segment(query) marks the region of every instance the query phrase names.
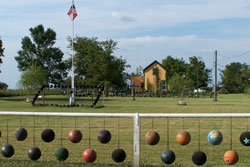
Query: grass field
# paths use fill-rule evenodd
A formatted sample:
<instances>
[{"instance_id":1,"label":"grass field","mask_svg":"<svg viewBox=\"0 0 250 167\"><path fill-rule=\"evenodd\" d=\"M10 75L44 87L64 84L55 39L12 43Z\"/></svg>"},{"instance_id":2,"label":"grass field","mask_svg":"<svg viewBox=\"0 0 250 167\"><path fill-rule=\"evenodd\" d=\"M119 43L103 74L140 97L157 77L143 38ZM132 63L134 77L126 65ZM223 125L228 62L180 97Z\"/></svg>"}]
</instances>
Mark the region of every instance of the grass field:
<instances>
[{"instance_id":1,"label":"grass field","mask_svg":"<svg viewBox=\"0 0 250 167\"><path fill-rule=\"evenodd\" d=\"M85 118L35 117L35 128L33 122L34 117L29 116L25 117L21 117L21 126L28 130L28 138L22 142L17 142L14 138L14 130L20 126L20 116L8 116L8 137L9 143L15 147L15 153L12 158L6 159L0 156L0 166L14 166L18 167L35 166L44 167L65 166L90 166L89 164L84 163L81 157L83 151L88 148L89 139L88 135L89 131L88 124L89 119ZM25 97L0 98L0 111L7 111L49 112L70 112L103 113L203 113L246 113L250 112L250 108L249 97L245 95L219 95L217 103L209 98L186 98L188 106L177 106L178 98L138 98L133 102L131 98L125 97L110 97L101 100L98 106L102 106L102 100L104 100L104 107L91 108L87 107L92 103L91 98L83 98L78 100L80 104L84 104L84 107L77 107L73 108L49 106L37 107L25 102ZM194 119L190 118L186 119L180 119L171 118L170 120L170 149L174 151L176 155L176 159L174 164L167 166L185 167L194 166L191 159L193 153L198 150L198 123L200 122L201 141L200 139L201 148L207 155L207 163L203 166L212 167L217 167L226 166L223 159L224 153L230 149L230 119L217 118L201 119ZM97 159L91 166L103 166L118 165L113 162L111 158L112 151L116 149L118 141L117 128L118 118L105 118L105 127L112 133L112 140L106 145L100 144L97 140L97 133L104 128L104 118L90 118L90 145L97 153ZM160 158L161 152L165 150L167 146L166 125L166 118L155 118L153 121L153 127L160 135L160 141L158 145L154 146L145 145L145 135L147 131L152 129L152 118L143 118L141 121L141 162L142 166L164 166ZM133 158L133 120L129 118L120 118L120 147L126 151L127 157L125 161L120 166L131 166ZM236 166L243 166L247 167L250 162L249 155L249 148L242 146L239 141L239 137L241 133L247 130L247 118L239 119L233 118L233 149L238 152L240 159ZM224 140L219 146L213 146L207 142L207 134L215 128L216 121L216 128L222 132ZM35 131L35 144L42 150L42 157L36 162L29 161L27 155L28 149L34 145L33 141L34 129ZM176 134L183 129L189 131L192 137L191 143L186 146L180 146L175 140ZM54 153L56 149L60 147L61 139L64 147L68 149L70 154L69 158L61 164L55 160ZM83 140L77 144L72 144L68 139L68 134L71 129L75 128L75 123L77 128L81 130L83 134ZM41 139L40 135L42 131L48 127L54 130L56 134L56 139L50 143L44 143ZM1 146L7 143L7 139L6 116L0 116L0 129L2 133L0 140ZM55 96L49 96L45 103L49 104L54 103L67 104L66 99ZM60 124L62 118L62 126L61 128ZM60 133L62 127L62 138Z\"/></svg>"}]
</instances>

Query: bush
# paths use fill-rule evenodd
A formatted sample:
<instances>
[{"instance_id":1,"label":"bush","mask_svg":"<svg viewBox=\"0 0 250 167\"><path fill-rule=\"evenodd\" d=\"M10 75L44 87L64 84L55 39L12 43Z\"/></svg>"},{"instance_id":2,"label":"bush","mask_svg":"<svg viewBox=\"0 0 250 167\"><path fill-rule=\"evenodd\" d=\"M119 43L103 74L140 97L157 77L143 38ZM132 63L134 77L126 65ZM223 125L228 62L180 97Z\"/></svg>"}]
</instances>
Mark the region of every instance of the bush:
<instances>
[{"instance_id":1,"label":"bush","mask_svg":"<svg viewBox=\"0 0 250 167\"><path fill-rule=\"evenodd\" d=\"M0 90L7 90L8 86L6 83L0 82Z\"/></svg>"},{"instance_id":2,"label":"bush","mask_svg":"<svg viewBox=\"0 0 250 167\"><path fill-rule=\"evenodd\" d=\"M245 87L244 92L245 94L250 95L250 87Z\"/></svg>"},{"instance_id":3,"label":"bush","mask_svg":"<svg viewBox=\"0 0 250 167\"><path fill-rule=\"evenodd\" d=\"M227 89L223 87L218 91L218 93L223 94L228 94L229 93Z\"/></svg>"}]
</instances>

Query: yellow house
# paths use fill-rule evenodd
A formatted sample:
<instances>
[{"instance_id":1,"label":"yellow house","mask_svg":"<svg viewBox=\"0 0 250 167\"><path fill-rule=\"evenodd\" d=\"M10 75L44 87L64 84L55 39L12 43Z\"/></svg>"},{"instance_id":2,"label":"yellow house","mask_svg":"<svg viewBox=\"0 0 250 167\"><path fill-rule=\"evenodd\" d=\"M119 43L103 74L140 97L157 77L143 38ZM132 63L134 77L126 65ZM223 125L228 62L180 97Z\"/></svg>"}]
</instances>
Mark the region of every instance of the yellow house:
<instances>
[{"instance_id":1,"label":"yellow house","mask_svg":"<svg viewBox=\"0 0 250 167\"><path fill-rule=\"evenodd\" d=\"M166 72L167 74L166 68L157 61L156 60L149 65L143 70L144 74L144 82L145 90L150 90L155 92L158 91L162 90L166 90Z\"/></svg>"}]
</instances>

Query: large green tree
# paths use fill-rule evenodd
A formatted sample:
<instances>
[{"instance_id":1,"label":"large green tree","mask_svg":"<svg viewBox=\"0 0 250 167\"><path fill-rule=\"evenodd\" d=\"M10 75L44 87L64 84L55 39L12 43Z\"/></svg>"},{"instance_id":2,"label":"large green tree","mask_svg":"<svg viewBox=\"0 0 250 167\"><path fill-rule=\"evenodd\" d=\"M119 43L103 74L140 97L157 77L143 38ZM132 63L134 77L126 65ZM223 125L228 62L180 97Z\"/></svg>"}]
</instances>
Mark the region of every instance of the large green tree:
<instances>
[{"instance_id":1,"label":"large green tree","mask_svg":"<svg viewBox=\"0 0 250 167\"><path fill-rule=\"evenodd\" d=\"M117 42L112 40L98 41L97 38L77 37L74 43L74 49L76 53L75 56L75 69L76 79L79 83L81 81L87 84L92 85L102 85L116 87L121 87L125 86L126 82L125 83L126 75L125 70L128 66L125 60L121 57L117 57L113 54L117 49ZM71 69L71 57L68 61L68 68ZM72 42L70 39L70 43Z\"/></svg>"},{"instance_id":2,"label":"large green tree","mask_svg":"<svg viewBox=\"0 0 250 167\"><path fill-rule=\"evenodd\" d=\"M201 57L192 56L194 57L189 57L189 64L187 65L186 72L186 78L188 78L192 80L194 84L193 86L196 88L207 87L208 85L211 81L211 69L206 68L205 63L206 62L202 61Z\"/></svg>"},{"instance_id":3,"label":"large green tree","mask_svg":"<svg viewBox=\"0 0 250 167\"><path fill-rule=\"evenodd\" d=\"M224 88L228 90L229 93L242 93L246 87L249 87L250 69L249 65L245 64L246 63L242 64L238 62L234 62L227 65L226 65L225 69L221 71L221 83Z\"/></svg>"},{"instance_id":4,"label":"large green tree","mask_svg":"<svg viewBox=\"0 0 250 167\"><path fill-rule=\"evenodd\" d=\"M41 66L36 66L34 65L32 66L24 72L23 72L21 76L21 80L19 82L21 88L25 89L30 91L30 96L31 94L31 92L34 90L41 88L41 86L47 83L48 82L47 71Z\"/></svg>"},{"instance_id":5,"label":"large green tree","mask_svg":"<svg viewBox=\"0 0 250 167\"><path fill-rule=\"evenodd\" d=\"M18 64L18 69L22 72L26 71L27 70L33 66L39 66L46 70L48 74L48 81L51 83L60 83L67 76L65 63L62 60L63 56L63 52L57 47L53 47L56 42L56 32L53 30L49 28L45 30L42 24L37 26L29 29L31 34L31 38L27 36L25 36L22 40L22 49L18 51L18 56L16 57L15 58Z\"/></svg>"},{"instance_id":6,"label":"large green tree","mask_svg":"<svg viewBox=\"0 0 250 167\"><path fill-rule=\"evenodd\" d=\"M2 59L3 56L4 58L4 52L3 43L0 37L0 67L3 62ZM1 69L0 72L1 74Z\"/></svg>"},{"instance_id":7,"label":"large green tree","mask_svg":"<svg viewBox=\"0 0 250 167\"><path fill-rule=\"evenodd\" d=\"M162 64L167 70L166 76L167 80L167 83L169 83L169 82L174 75L178 74L180 76L184 76L186 72L186 66L187 66L184 60L183 59L182 57L181 59L170 57L172 56L167 56L166 58L162 60Z\"/></svg>"}]
</instances>

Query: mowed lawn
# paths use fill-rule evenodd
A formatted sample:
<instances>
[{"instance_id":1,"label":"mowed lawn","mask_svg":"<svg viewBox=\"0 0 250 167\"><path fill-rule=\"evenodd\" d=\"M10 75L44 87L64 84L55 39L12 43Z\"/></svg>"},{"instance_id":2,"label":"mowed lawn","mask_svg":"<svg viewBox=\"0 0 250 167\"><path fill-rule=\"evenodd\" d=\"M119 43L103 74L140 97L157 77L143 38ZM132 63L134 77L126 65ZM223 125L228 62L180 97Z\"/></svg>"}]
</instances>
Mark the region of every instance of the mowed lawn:
<instances>
[{"instance_id":1,"label":"mowed lawn","mask_svg":"<svg viewBox=\"0 0 250 167\"><path fill-rule=\"evenodd\" d=\"M105 118L105 128L111 132L112 138L108 144L100 144L97 139L98 132L104 128L104 118L81 118L55 117L9 116L0 116L0 129L3 135L0 138L1 147L7 143L7 118L8 120L8 142L15 147L15 152L14 156L8 159L0 156L0 166L14 166L18 167L35 166L44 167L65 166L108 166L112 165L117 166L113 161L111 157L112 152L118 147L118 120L120 125L119 128L120 133L119 142L120 147L126 151L127 156L126 161L118 166L129 166L133 163L133 122L132 118ZM25 97L0 98L0 111L50 112L111 113L214 113L246 113L250 112L250 98L245 95L219 95L217 103L210 98L186 98L188 106L177 106L179 98L159 98L139 97L134 101L128 97L114 97L102 98L99 102L96 108L89 107L92 103L91 97L81 98L77 99L78 103L85 106L70 108L66 107L44 106L33 106L25 102ZM201 151L205 152L207 156L207 161L204 166L215 167L226 166L223 159L224 153L230 149L230 118L206 118L199 119L189 118L183 119L169 118L169 130L170 128L169 137L170 149L174 151L176 155L176 159L174 163L166 166L184 167L195 166L192 162L192 154L198 150L198 129L200 121L200 139ZM167 129L166 125L167 118L142 118L141 123L141 164L147 166L164 166L160 158L161 152L167 148ZM249 166L250 160L250 149L240 144L239 138L241 133L247 130L248 118L233 118L232 148L239 153L239 162L234 166ZM223 133L223 141L219 146L214 146L208 143L207 138L207 134L215 128ZM183 128L191 133L191 141L188 145L184 146L179 145L175 140L176 134ZM150 146L145 143L145 134L152 128L160 134L160 142L155 146ZM97 159L92 165L85 163L82 159L82 152L89 147L89 142L91 148L97 152ZM54 156L55 150L61 146L61 141L63 146L69 150L69 157L65 162L61 163L57 162ZM81 130L83 135L82 141L77 144L72 144L68 139L68 134L70 130L75 128L75 124L77 129ZM41 149L42 153L42 157L36 162L29 160L27 155L28 149L34 145ZM55 131L56 137L54 141L50 143L43 142L41 138L41 133L45 128L50 128ZM28 130L28 137L25 141L21 142L16 141L14 137L15 129L21 126ZM44 104L54 104L67 105L67 98L58 96L48 96ZM41 98L36 104L42 103ZM33 137L35 134L35 144ZM35 118L35 125L33 124Z\"/></svg>"}]
</instances>

